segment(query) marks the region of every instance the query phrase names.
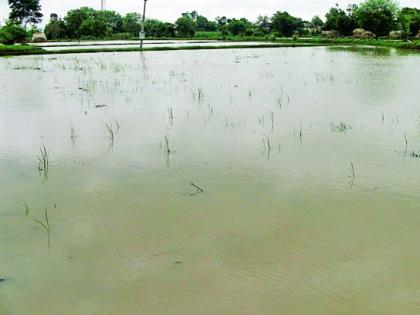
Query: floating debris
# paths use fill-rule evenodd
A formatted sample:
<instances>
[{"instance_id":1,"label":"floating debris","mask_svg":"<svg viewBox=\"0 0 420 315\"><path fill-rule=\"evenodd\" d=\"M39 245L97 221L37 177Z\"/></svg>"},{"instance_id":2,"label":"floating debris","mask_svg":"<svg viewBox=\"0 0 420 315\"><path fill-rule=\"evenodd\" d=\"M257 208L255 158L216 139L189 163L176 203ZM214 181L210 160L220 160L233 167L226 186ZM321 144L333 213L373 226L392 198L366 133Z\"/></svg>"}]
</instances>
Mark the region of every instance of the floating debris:
<instances>
[{"instance_id":1,"label":"floating debris","mask_svg":"<svg viewBox=\"0 0 420 315\"><path fill-rule=\"evenodd\" d=\"M105 104L99 104L94 106L96 108L103 108L109 106Z\"/></svg>"}]
</instances>

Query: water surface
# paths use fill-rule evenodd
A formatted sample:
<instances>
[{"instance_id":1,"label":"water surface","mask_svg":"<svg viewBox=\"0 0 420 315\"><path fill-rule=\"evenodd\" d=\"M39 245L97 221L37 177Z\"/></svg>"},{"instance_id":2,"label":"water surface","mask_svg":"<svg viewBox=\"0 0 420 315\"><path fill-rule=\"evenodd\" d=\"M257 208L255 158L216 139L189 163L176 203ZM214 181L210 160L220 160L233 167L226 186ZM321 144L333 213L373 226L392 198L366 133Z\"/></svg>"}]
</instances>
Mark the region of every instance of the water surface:
<instances>
[{"instance_id":1,"label":"water surface","mask_svg":"<svg viewBox=\"0 0 420 315\"><path fill-rule=\"evenodd\" d=\"M300 48L188 51L16 57L0 59L0 227L0 279L0 314L365 314L418 314L420 310L420 159L413 156L420 152L419 55L331 50L331 48ZM49 172L39 171L40 149L44 144L49 154ZM39 222L46 224L45 210L48 214L50 233ZM191 183L205 190L201 193Z\"/></svg>"}]
</instances>

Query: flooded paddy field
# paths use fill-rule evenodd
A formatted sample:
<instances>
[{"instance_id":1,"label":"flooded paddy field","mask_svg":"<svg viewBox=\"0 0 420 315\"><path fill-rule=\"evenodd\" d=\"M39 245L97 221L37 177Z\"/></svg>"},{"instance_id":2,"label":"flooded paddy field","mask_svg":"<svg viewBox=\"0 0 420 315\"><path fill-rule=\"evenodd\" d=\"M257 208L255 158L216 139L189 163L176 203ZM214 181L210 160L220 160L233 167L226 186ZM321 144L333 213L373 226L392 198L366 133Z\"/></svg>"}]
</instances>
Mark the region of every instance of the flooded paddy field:
<instances>
[{"instance_id":1,"label":"flooded paddy field","mask_svg":"<svg viewBox=\"0 0 420 315\"><path fill-rule=\"evenodd\" d=\"M380 53L375 50L352 51L320 48L298 48L90 54L0 58L0 305L0 314L392 314L419 314L420 308L420 123L419 54Z\"/></svg>"},{"instance_id":2,"label":"flooded paddy field","mask_svg":"<svg viewBox=\"0 0 420 315\"><path fill-rule=\"evenodd\" d=\"M48 51L57 51L77 49L112 48L133 48L140 45L140 41L130 40L126 41L93 41L71 42L55 42L36 44L31 44L34 46L40 47ZM273 45L271 42L253 42L249 41L235 42L226 41L206 40L155 40L157 41L147 40L143 43L145 48L156 48L169 47L173 48L198 46L203 47L212 47L216 46L220 47L227 46L242 46L244 45L251 46Z\"/></svg>"}]
</instances>

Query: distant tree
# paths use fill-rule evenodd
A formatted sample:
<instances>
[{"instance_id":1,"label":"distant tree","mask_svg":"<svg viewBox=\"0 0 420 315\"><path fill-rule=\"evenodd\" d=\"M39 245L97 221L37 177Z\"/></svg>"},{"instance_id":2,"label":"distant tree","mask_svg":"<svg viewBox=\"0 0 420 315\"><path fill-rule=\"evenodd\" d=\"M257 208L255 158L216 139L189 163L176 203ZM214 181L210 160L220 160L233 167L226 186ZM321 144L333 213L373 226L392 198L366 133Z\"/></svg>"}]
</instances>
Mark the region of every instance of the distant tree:
<instances>
[{"instance_id":1,"label":"distant tree","mask_svg":"<svg viewBox=\"0 0 420 315\"><path fill-rule=\"evenodd\" d=\"M257 19L256 24L259 29L264 33L269 33L272 29L272 24L269 17L267 16L262 16L260 15Z\"/></svg>"},{"instance_id":2,"label":"distant tree","mask_svg":"<svg viewBox=\"0 0 420 315\"><path fill-rule=\"evenodd\" d=\"M337 31L342 35L348 36L352 34L354 29L358 27L355 14L355 10L357 9L357 5L350 5L346 11L340 8L337 3L336 7L331 8L329 12L326 15L326 21L324 25L324 29L329 30L333 30Z\"/></svg>"},{"instance_id":3,"label":"distant tree","mask_svg":"<svg viewBox=\"0 0 420 315\"><path fill-rule=\"evenodd\" d=\"M402 28L407 35L412 36L416 36L420 29L420 10L416 8L403 8L400 13L398 19L399 23L400 23Z\"/></svg>"},{"instance_id":4,"label":"distant tree","mask_svg":"<svg viewBox=\"0 0 420 315\"><path fill-rule=\"evenodd\" d=\"M296 18L292 16L287 12L283 12L279 11L273 15L272 20L272 27L274 31L278 33L282 36L290 36L294 34L298 29L298 27L299 27L297 18Z\"/></svg>"},{"instance_id":5,"label":"distant tree","mask_svg":"<svg viewBox=\"0 0 420 315\"><path fill-rule=\"evenodd\" d=\"M218 30L217 29L217 23L215 22L209 21L206 17L199 15L198 15L195 22L197 31L204 31L209 32Z\"/></svg>"},{"instance_id":6,"label":"distant tree","mask_svg":"<svg viewBox=\"0 0 420 315\"><path fill-rule=\"evenodd\" d=\"M216 21L218 25L219 28L223 27L227 24L227 20L226 16L221 16L223 17L216 17Z\"/></svg>"},{"instance_id":7,"label":"distant tree","mask_svg":"<svg viewBox=\"0 0 420 315\"><path fill-rule=\"evenodd\" d=\"M40 0L8 0L11 11L9 15L10 20L14 21L25 26L25 30L28 23L36 24L42 22L43 13L42 15L41 10Z\"/></svg>"},{"instance_id":8,"label":"distant tree","mask_svg":"<svg viewBox=\"0 0 420 315\"><path fill-rule=\"evenodd\" d=\"M195 35L196 29L195 23L193 19L193 18L184 15L181 17L175 22L176 28L177 33L179 37L192 37Z\"/></svg>"},{"instance_id":9,"label":"distant tree","mask_svg":"<svg viewBox=\"0 0 420 315\"><path fill-rule=\"evenodd\" d=\"M155 37L175 37L176 34L175 29L175 25L171 23L163 22L158 20L152 19L147 19L145 25L145 29L147 34L152 36Z\"/></svg>"},{"instance_id":10,"label":"distant tree","mask_svg":"<svg viewBox=\"0 0 420 315\"><path fill-rule=\"evenodd\" d=\"M141 15L137 13L127 13L122 19L122 26L123 32L128 33L129 33L133 36L138 36L141 30L141 26L140 22L141 18Z\"/></svg>"},{"instance_id":11,"label":"distant tree","mask_svg":"<svg viewBox=\"0 0 420 315\"><path fill-rule=\"evenodd\" d=\"M62 39L67 37L67 29L65 24L63 20L59 19L58 16L55 16L51 15L51 18L49 22L45 27L44 32L47 38L47 39L51 40L58 39Z\"/></svg>"},{"instance_id":12,"label":"distant tree","mask_svg":"<svg viewBox=\"0 0 420 315\"><path fill-rule=\"evenodd\" d=\"M315 30L321 30L324 25L324 23L318 15L317 15L313 17L310 23L311 23L311 27Z\"/></svg>"},{"instance_id":13,"label":"distant tree","mask_svg":"<svg viewBox=\"0 0 420 315\"><path fill-rule=\"evenodd\" d=\"M243 17L242 19L236 19L228 20L228 23L226 27L228 32L234 36L243 35L252 35L253 31L252 27L253 27L252 23Z\"/></svg>"},{"instance_id":14,"label":"distant tree","mask_svg":"<svg viewBox=\"0 0 420 315\"><path fill-rule=\"evenodd\" d=\"M389 32L397 27L397 21L399 13L399 7L395 1L391 0L366 0L357 8L355 12L359 25L363 28L373 32L379 36L384 36L389 34Z\"/></svg>"},{"instance_id":15,"label":"distant tree","mask_svg":"<svg viewBox=\"0 0 420 315\"><path fill-rule=\"evenodd\" d=\"M79 39L82 35L82 31L81 27L84 22L90 17L94 15L94 10L90 8L86 7L83 7L79 9L70 10L64 18L64 21L66 25L68 37L70 38L74 38ZM85 28L86 30L86 26L85 24Z\"/></svg>"}]
</instances>

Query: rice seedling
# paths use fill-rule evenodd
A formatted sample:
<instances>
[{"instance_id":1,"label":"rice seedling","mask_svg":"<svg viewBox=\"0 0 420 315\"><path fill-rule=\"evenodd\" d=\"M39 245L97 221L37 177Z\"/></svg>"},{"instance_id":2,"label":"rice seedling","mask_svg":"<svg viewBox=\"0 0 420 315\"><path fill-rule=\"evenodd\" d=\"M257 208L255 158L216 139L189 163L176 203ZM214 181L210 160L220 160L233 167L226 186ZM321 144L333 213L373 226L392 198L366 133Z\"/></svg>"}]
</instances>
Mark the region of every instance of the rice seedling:
<instances>
[{"instance_id":1,"label":"rice seedling","mask_svg":"<svg viewBox=\"0 0 420 315\"><path fill-rule=\"evenodd\" d=\"M201 104L204 99L204 93L202 89L200 88L198 88L198 99Z\"/></svg>"},{"instance_id":2,"label":"rice seedling","mask_svg":"<svg viewBox=\"0 0 420 315\"><path fill-rule=\"evenodd\" d=\"M354 164L351 160L350 163L350 175L349 177L351 178L351 182L350 186L353 187L354 185L354 183L356 178L356 174Z\"/></svg>"},{"instance_id":3,"label":"rice seedling","mask_svg":"<svg viewBox=\"0 0 420 315\"><path fill-rule=\"evenodd\" d=\"M302 142L303 132L303 127L301 122L300 125L299 136L300 142Z\"/></svg>"},{"instance_id":4,"label":"rice seedling","mask_svg":"<svg viewBox=\"0 0 420 315\"><path fill-rule=\"evenodd\" d=\"M271 122L271 128L273 132L274 129L274 113L273 110L270 114Z\"/></svg>"},{"instance_id":5,"label":"rice seedling","mask_svg":"<svg viewBox=\"0 0 420 315\"><path fill-rule=\"evenodd\" d=\"M73 145L75 145L76 140L77 136L77 134L74 126L72 125L70 128L70 138Z\"/></svg>"},{"instance_id":6,"label":"rice seedling","mask_svg":"<svg viewBox=\"0 0 420 315\"><path fill-rule=\"evenodd\" d=\"M111 149L114 145L115 138L115 134L114 127L112 123L106 123L106 126L108 133L110 143L110 147Z\"/></svg>"},{"instance_id":7,"label":"rice seedling","mask_svg":"<svg viewBox=\"0 0 420 315\"><path fill-rule=\"evenodd\" d=\"M190 183L190 185L196 189L196 192L195 192L189 195L192 196L190 197L203 193L204 191L204 189L203 189L197 185L193 183Z\"/></svg>"},{"instance_id":8,"label":"rice seedling","mask_svg":"<svg viewBox=\"0 0 420 315\"><path fill-rule=\"evenodd\" d=\"M169 135L165 135L164 140L164 152L168 155L172 152L170 148L170 144Z\"/></svg>"},{"instance_id":9,"label":"rice seedling","mask_svg":"<svg viewBox=\"0 0 420 315\"><path fill-rule=\"evenodd\" d=\"M45 145L43 145L40 149L40 155L38 158L39 163L38 168L39 172L43 174L45 180L48 176L49 166L49 155L47 149Z\"/></svg>"},{"instance_id":10,"label":"rice seedling","mask_svg":"<svg viewBox=\"0 0 420 315\"><path fill-rule=\"evenodd\" d=\"M171 107L168 111L168 116L170 125L172 126L174 122L174 115L173 110Z\"/></svg>"},{"instance_id":11,"label":"rice seedling","mask_svg":"<svg viewBox=\"0 0 420 315\"><path fill-rule=\"evenodd\" d=\"M49 220L48 211L46 207L45 206L44 213L44 217L41 222L41 220L33 220L37 223L44 229L47 234L48 238L48 248L50 248L50 242L51 228Z\"/></svg>"},{"instance_id":12,"label":"rice seedling","mask_svg":"<svg viewBox=\"0 0 420 315\"><path fill-rule=\"evenodd\" d=\"M404 153L406 154L408 150L408 140L406 135L404 135L405 145L405 149Z\"/></svg>"},{"instance_id":13,"label":"rice seedling","mask_svg":"<svg viewBox=\"0 0 420 315\"><path fill-rule=\"evenodd\" d=\"M28 216L30 213L30 211L29 207L25 201L24 205L25 209L25 216Z\"/></svg>"}]
</instances>

